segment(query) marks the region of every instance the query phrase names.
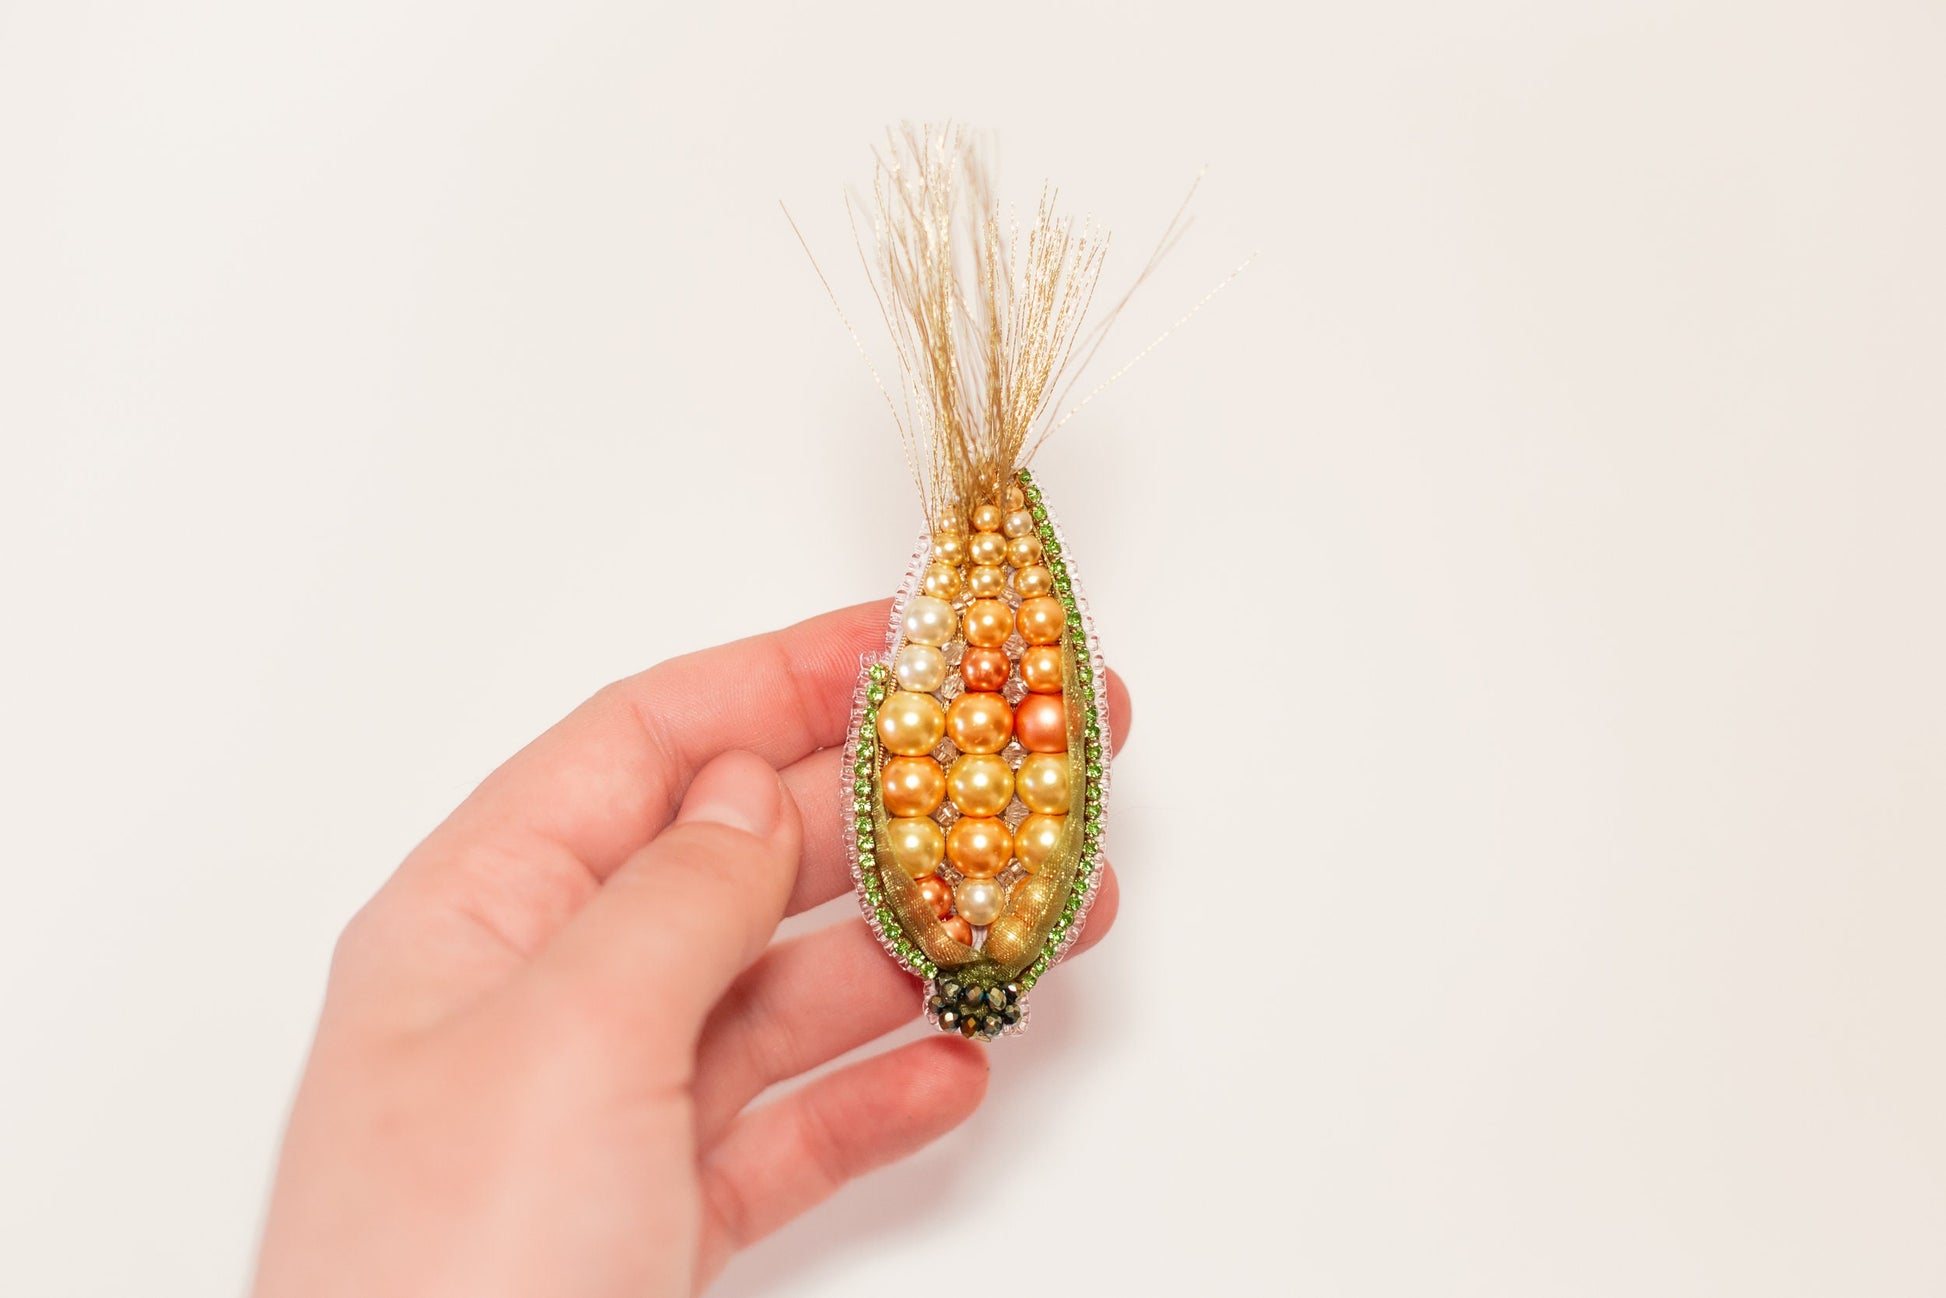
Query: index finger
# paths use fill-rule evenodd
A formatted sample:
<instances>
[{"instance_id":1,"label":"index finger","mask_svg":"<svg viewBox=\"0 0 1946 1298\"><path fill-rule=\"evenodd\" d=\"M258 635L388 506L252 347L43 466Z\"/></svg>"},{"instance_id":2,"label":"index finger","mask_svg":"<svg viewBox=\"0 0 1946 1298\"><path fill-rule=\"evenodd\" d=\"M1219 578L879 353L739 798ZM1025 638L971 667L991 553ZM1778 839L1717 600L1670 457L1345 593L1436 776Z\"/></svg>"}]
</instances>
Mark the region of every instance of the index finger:
<instances>
[{"instance_id":1,"label":"index finger","mask_svg":"<svg viewBox=\"0 0 1946 1298\"><path fill-rule=\"evenodd\" d=\"M706 763L730 749L749 750L779 768L845 739L861 658L883 648L890 601L878 600L812 618L789 627L673 659L606 687L492 773L413 854L434 864L483 840L551 846L567 853L600 882L669 823L692 777Z\"/></svg>"},{"instance_id":2,"label":"index finger","mask_svg":"<svg viewBox=\"0 0 1946 1298\"><path fill-rule=\"evenodd\" d=\"M418 847L348 927L334 958L333 984L352 1002L384 1005L390 1021L408 1025L444 1013L529 960L600 891L603 883L669 824L694 775L711 760L732 749L745 750L781 769L844 739L861 658L883 648L890 602L876 601L807 620L782 630L681 657L606 687L496 770Z\"/></svg>"}]
</instances>

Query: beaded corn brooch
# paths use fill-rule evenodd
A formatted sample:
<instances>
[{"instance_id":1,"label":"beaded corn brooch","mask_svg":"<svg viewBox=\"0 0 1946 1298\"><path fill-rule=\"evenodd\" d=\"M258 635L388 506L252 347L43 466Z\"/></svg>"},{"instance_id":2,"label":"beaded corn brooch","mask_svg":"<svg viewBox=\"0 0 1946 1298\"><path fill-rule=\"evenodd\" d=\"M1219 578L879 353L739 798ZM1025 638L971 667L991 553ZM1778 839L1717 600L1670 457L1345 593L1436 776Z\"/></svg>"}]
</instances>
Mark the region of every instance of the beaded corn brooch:
<instances>
[{"instance_id":1,"label":"beaded corn brooch","mask_svg":"<svg viewBox=\"0 0 1946 1298\"><path fill-rule=\"evenodd\" d=\"M1018 220L995 204L982 154L960 129L906 127L880 153L859 247L897 354L896 389L880 384L905 446L928 523L894 603L884 650L863 664L846 748L851 864L861 907L887 952L922 980L926 1017L940 1029L988 1040L1025 1027L1027 993L1076 942L1101 885L1110 757L1105 667L1067 545L1027 464L1046 437L1123 372L1069 406L1074 383L1128 297L1083 331L1108 244L1099 227L1058 213L1046 187L1030 219ZM1182 229L1180 210L1148 263L1151 269Z\"/></svg>"}]
</instances>

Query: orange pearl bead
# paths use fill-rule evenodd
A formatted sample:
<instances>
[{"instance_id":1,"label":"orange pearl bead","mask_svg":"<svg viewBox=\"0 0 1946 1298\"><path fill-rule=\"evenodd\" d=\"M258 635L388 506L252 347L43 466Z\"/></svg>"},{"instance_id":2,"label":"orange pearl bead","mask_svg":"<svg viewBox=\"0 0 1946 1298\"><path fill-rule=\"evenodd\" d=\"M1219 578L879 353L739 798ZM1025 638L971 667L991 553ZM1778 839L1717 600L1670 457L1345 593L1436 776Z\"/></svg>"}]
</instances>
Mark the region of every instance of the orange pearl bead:
<instances>
[{"instance_id":1,"label":"orange pearl bead","mask_svg":"<svg viewBox=\"0 0 1946 1298\"><path fill-rule=\"evenodd\" d=\"M898 756L888 760L881 774L881 791L887 815L891 817L929 816L939 808L945 794L946 780L938 762L927 756Z\"/></svg>"},{"instance_id":2,"label":"orange pearl bead","mask_svg":"<svg viewBox=\"0 0 1946 1298\"><path fill-rule=\"evenodd\" d=\"M971 878L991 878L1005 869L1012 852L1012 837L1003 821L986 817L963 817L956 821L946 836L945 848L948 858L961 873Z\"/></svg>"},{"instance_id":3,"label":"orange pearl bead","mask_svg":"<svg viewBox=\"0 0 1946 1298\"><path fill-rule=\"evenodd\" d=\"M1022 655L1020 663L1020 677L1031 692L1045 694L1061 693L1063 686L1063 656L1059 648L1051 645L1035 645L1027 648Z\"/></svg>"},{"instance_id":4,"label":"orange pearl bead","mask_svg":"<svg viewBox=\"0 0 1946 1298\"><path fill-rule=\"evenodd\" d=\"M1064 695L1052 693L1033 693L1022 698L1014 719L1015 732L1024 748L1035 753L1064 753L1068 746L1067 720Z\"/></svg>"},{"instance_id":5,"label":"orange pearl bead","mask_svg":"<svg viewBox=\"0 0 1946 1298\"><path fill-rule=\"evenodd\" d=\"M887 843L893 859L908 876L917 880L935 872L942 858L946 839L936 822L924 817L891 818L887 823Z\"/></svg>"},{"instance_id":6,"label":"orange pearl bead","mask_svg":"<svg viewBox=\"0 0 1946 1298\"><path fill-rule=\"evenodd\" d=\"M938 918L945 919L953 912L953 893L952 886L936 873L917 880L922 898Z\"/></svg>"},{"instance_id":7,"label":"orange pearl bead","mask_svg":"<svg viewBox=\"0 0 1946 1298\"><path fill-rule=\"evenodd\" d=\"M1012 668L1004 650L988 647L967 648L962 657L959 666L962 683L967 691L998 692L1004 687Z\"/></svg>"},{"instance_id":8,"label":"orange pearl bead","mask_svg":"<svg viewBox=\"0 0 1946 1298\"><path fill-rule=\"evenodd\" d=\"M992 817L1003 811L1013 798L1015 789L1015 776L1004 759L995 754L965 753L955 759L946 775L946 788L954 806L963 816Z\"/></svg>"},{"instance_id":9,"label":"orange pearl bead","mask_svg":"<svg viewBox=\"0 0 1946 1298\"><path fill-rule=\"evenodd\" d=\"M1030 644L1054 644L1059 642L1065 627L1065 611L1057 600L1049 596L1039 596L1024 600L1017 613L1017 624L1023 639Z\"/></svg>"},{"instance_id":10,"label":"orange pearl bead","mask_svg":"<svg viewBox=\"0 0 1946 1298\"><path fill-rule=\"evenodd\" d=\"M949 937L963 945L971 946L973 942L973 933L971 925L962 917L955 915L943 919L942 926Z\"/></svg>"},{"instance_id":11,"label":"orange pearl bead","mask_svg":"<svg viewBox=\"0 0 1946 1298\"><path fill-rule=\"evenodd\" d=\"M962 752L981 753L997 753L1005 746L1013 728L1012 712L1002 694L988 692L962 693L953 701L945 717L946 730L952 741Z\"/></svg>"},{"instance_id":12,"label":"orange pearl bead","mask_svg":"<svg viewBox=\"0 0 1946 1298\"><path fill-rule=\"evenodd\" d=\"M1061 815L1070 811L1069 764L1065 754L1031 752L1023 759L1016 777L1016 786L1020 799L1032 812Z\"/></svg>"},{"instance_id":13,"label":"orange pearl bead","mask_svg":"<svg viewBox=\"0 0 1946 1298\"><path fill-rule=\"evenodd\" d=\"M917 756L929 753L940 741L946 730L946 713L931 695L901 690L889 694L879 708L878 732L881 743L893 754Z\"/></svg>"},{"instance_id":14,"label":"orange pearl bead","mask_svg":"<svg viewBox=\"0 0 1946 1298\"><path fill-rule=\"evenodd\" d=\"M969 644L981 647L996 647L1004 644L1013 629L1013 610L1001 599L977 599L968 606L962 618L963 633Z\"/></svg>"},{"instance_id":15,"label":"orange pearl bead","mask_svg":"<svg viewBox=\"0 0 1946 1298\"><path fill-rule=\"evenodd\" d=\"M1036 813L1025 817L1016 828L1014 839L1014 856L1027 871L1035 873L1060 846L1066 831L1066 816Z\"/></svg>"}]
</instances>

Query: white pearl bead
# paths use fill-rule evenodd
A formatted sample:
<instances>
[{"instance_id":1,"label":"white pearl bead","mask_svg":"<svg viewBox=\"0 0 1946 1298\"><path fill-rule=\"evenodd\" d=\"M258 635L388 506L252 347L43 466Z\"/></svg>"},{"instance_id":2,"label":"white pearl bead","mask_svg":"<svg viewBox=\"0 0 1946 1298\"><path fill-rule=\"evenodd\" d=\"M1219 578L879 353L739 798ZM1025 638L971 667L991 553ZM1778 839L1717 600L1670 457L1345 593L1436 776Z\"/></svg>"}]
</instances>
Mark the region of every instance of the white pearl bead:
<instances>
[{"instance_id":1,"label":"white pearl bead","mask_svg":"<svg viewBox=\"0 0 1946 1298\"><path fill-rule=\"evenodd\" d=\"M1003 534L1010 539L1015 539L1036 531L1036 524L1031 514L1023 509L1007 514L1003 524Z\"/></svg>"},{"instance_id":2,"label":"white pearl bead","mask_svg":"<svg viewBox=\"0 0 1946 1298\"><path fill-rule=\"evenodd\" d=\"M956 627L956 616L951 606L945 600L923 595L914 595L907 604L903 621L905 638L910 642L930 646L942 646L950 640Z\"/></svg>"},{"instance_id":3,"label":"white pearl bead","mask_svg":"<svg viewBox=\"0 0 1946 1298\"><path fill-rule=\"evenodd\" d=\"M922 693L934 693L944 686L948 664L940 649L927 644L910 643L900 650L894 665L894 674L901 689Z\"/></svg>"},{"instance_id":4,"label":"white pearl bead","mask_svg":"<svg viewBox=\"0 0 1946 1298\"><path fill-rule=\"evenodd\" d=\"M1001 914L1005 898L1004 889L994 879L969 877L962 880L955 889L955 903L958 914L970 924L978 926L989 924Z\"/></svg>"}]
</instances>

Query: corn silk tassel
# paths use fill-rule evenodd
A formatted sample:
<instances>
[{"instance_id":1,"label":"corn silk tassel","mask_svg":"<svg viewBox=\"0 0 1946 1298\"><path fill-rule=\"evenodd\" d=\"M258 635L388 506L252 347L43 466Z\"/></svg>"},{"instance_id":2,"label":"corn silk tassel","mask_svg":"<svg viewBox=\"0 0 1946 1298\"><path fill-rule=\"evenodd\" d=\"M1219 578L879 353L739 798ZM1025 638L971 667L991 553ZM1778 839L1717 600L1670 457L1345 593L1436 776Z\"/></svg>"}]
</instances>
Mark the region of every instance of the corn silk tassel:
<instances>
[{"instance_id":1,"label":"corn silk tassel","mask_svg":"<svg viewBox=\"0 0 1946 1298\"><path fill-rule=\"evenodd\" d=\"M845 755L853 822L846 840L864 915L891 956L923 980L926 1017L940 1029L987 1040L1025 1028L1027 992L1075 943L1101 884L1110 759L1105 667L1068 546L1027 463L1041 441L1121 372L1069 409L1062 404L1134 287L1084 334L1109 241L1097 227L1058 213L1046 187L1025 228L995 205L981 153L960 129L908 127L889 136L867 205L869 243L854 208L852 229L897 356L896 386L880 383L905 447L928 523L893 607L884 652L863 664ZM1180 209L1137 284L1181 233Z\"/></svg>"}]
</instances>

